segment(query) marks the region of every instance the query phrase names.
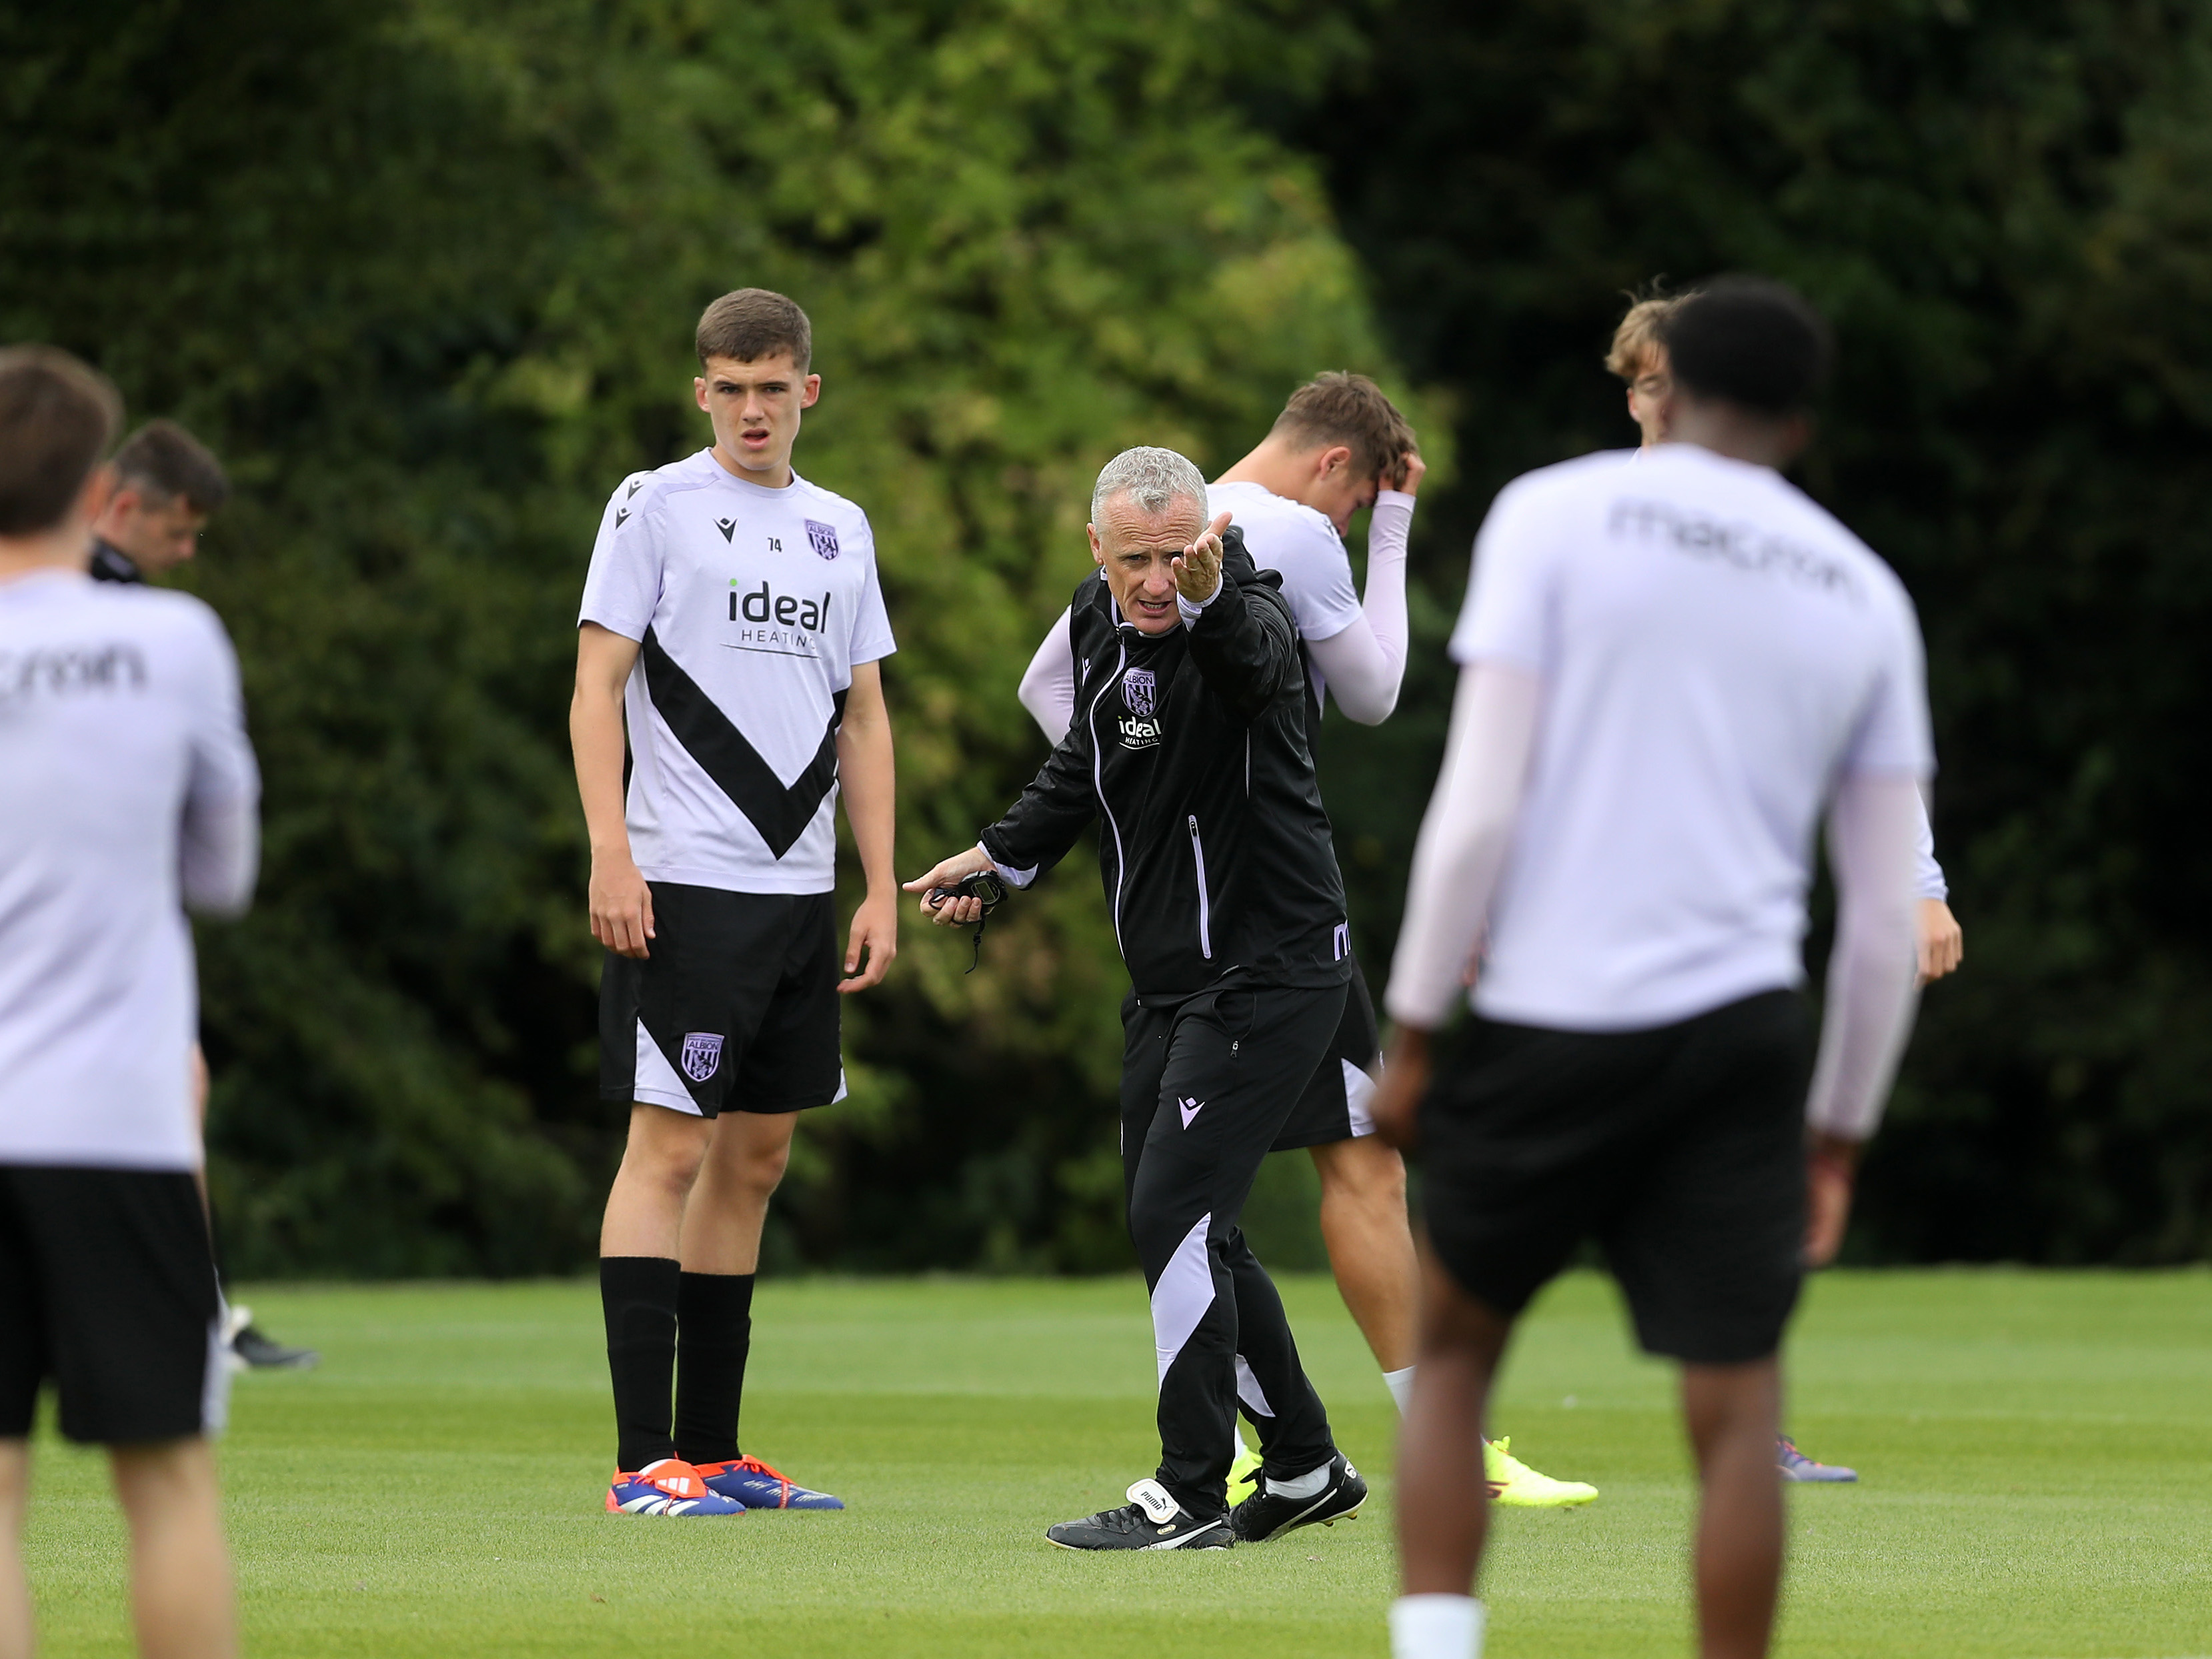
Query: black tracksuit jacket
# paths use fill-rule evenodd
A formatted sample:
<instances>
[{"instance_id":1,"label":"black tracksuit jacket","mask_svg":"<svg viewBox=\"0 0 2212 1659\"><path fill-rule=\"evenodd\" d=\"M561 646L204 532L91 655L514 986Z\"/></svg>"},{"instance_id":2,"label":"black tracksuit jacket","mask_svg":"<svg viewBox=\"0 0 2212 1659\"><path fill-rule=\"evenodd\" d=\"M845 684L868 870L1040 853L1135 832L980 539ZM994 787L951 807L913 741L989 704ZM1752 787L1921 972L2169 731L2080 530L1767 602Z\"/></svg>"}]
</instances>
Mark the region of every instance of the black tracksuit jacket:
<instances>
[{"instance_id":1,"label":"black tracksuit jacket","mask_svg":"<svg viewBox=\"0 0 2212 1659\"><path fill-rule=\"evenodd\" d=\"M1256 571L1234 526L1225 532L1222 589L1195 624L1148 636L1122 620L1101 572L1086 578L1071 600L1070 623L1078 681L1075 719L1067 734L1011 811L980 837L988 855L1021 878L1057 863L1094 817L1100 818L1100 873L1121 947L1140 1002L1172 1001L1205 989L1234 971L1249 984L1321 987L1348 980L1351 966L1343 887L1310 746L1308 685L1298 635L1275 573Z\"/></svg>"}]
</instances>

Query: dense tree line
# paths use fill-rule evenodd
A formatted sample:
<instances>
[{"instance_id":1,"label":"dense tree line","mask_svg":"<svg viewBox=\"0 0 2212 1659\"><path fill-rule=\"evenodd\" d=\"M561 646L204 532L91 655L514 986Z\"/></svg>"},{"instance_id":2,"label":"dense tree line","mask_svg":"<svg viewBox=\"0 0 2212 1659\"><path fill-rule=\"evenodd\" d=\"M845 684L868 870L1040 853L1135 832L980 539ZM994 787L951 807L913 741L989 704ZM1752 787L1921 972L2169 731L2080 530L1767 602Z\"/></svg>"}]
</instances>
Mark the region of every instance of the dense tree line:
<instances>
[{"instance_id":1,"label":"dense tree line","mask_svg":"<svg viewBox=\"0 0 2212 1659\"><path fill-rule=\"evenodd\" d=\"M740 283L785 288L812 312L825 390L796 459L874 518L900 649L885 675L899 735L903 867L963 843L1041 756L1012 687L1086 559L1080 532L1090 474L1127 442L1164 441L1224 465L1313 369L1353 366L1406 386L1435 462L1416 544L1417 672L1390 726L1328 730L1323 763L1365 951L1383 961L1449 689L1439 647L1487 494L1515 471L1630 436L1596 360L1622 289L1748 265L1798 281L1838 321L1844 365L1806 482L1899 567L1923 610L1943 758L1938 827L1970 939L1966 975L1931 996L1856 1247L1875 1255L2181 1260L2212 1244L2202 726L2212 410L2212 33L2196 7L2042 1L1984 14L1957 0L1537 0L1488 7L931 0L900 6L393 0L118 3L0 10L0 337L57 340L101 363L141 414L174 414L221 448L241 486L188 577L236 633L269 787L267 874L254 916L202 935L216 1184L236 1267L251 1272L533 1272L583 1261L621 1124L593 1090L595 952L581 924L582 844L563 732L574 605L599 504L619 477L696 447L689 328L703 301ZM1124 1263L1110 1104L1121 977L1092 880L1073 866L1004 913L972 977L963 943L910 928L892 982L847 1008L854 1097L808 1121L771 1248L785 1261L1095 1267Z\"/></svg>"},{"instance_id":2,"label":"dense tree line","mask_svg":"<svg viewBox=\"0 0 2212 1659\"><path fill-rule=\"evenodd\" d=\"M1797 283L1835 322L1840 367L1802 482L1899 569L1921 609L1938 738L1937 836L1969 941L1966 971L1929 992L1887 1128L1870 1163L1854 1250L1863 1258L2174 1261L2212 1254L2212 877L2202 830L2212 799L2205 738L2212 698L2212 13L2195 3L1936 0L1555 0L1477 8L1412 0L1377 10L1364 59L1276 130L1326 157L1332 192L1408 373L1457 394L1460 483L1427 507L1424 573L1437 597L1457 594L1471 532L1495 487L1521 469L1632 437L1598 360L1624 290L1736 268ZM1332 755L1373 784L1330 791L1334 811L1383 849L1357 915L1385 925L1401 883L1410 805L1387 779L1421 772L1436 741L1434 715Z\"/></svg>"}]
</instances>

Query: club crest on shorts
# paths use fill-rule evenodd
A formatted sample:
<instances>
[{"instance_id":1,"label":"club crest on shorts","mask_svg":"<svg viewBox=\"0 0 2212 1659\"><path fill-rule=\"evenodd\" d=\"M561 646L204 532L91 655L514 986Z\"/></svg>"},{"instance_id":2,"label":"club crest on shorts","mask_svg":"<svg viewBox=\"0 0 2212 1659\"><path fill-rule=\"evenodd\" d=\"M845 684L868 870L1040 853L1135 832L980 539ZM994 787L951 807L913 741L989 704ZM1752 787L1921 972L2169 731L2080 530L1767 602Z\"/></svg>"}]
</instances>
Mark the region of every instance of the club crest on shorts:
<instances>
[{"instance_id":1,"label":"club crest on shorts","mask_svg":"<svg viewBox=\"0 0 2212 1659\"><path fill-rule=\"evenodd\" d=\"M694 1032L684 1035L680 1056L681 1069L692 1081L702 1084L711 1079L717 1070L725 1040L720 1034Z\"/></svg>"},{"instance_id":2,"label":"club crest on shorts","mask_svg":"<svg viewBox=\"0 0 2212 1659\"><path fill-rule=\"evenodd\" d=\"M1122 693L1125 704L1133 714L1141 717L1149 716L1154 712L1157 700L1157 689L1154 672L1149 669L1132 668L1126 671L1123 678Z\"/></svg>"},{"instance_id":3,"label":"club crest on shorts","mask_svg":"<svg viewBox=\"0 0 2212 1659\"><path fill-rule=\"evenodd\" d=\"M825 561L836 559L840 550L838 538L835 526L809 519L803 522L813 552Z\"/></svg>"}]
</instances>

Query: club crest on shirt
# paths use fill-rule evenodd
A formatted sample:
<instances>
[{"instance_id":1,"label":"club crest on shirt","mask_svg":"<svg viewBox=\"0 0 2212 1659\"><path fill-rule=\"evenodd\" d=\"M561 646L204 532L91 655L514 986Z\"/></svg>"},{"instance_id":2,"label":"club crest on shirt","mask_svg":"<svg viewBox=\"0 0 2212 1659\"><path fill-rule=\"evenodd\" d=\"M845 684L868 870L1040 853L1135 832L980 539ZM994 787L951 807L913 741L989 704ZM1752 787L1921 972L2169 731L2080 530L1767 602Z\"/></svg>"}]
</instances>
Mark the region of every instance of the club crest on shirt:
<instances>
[{"instance_id":1,"label":"club crest on shirt","mask_svg":"<svg viewBox=\"0 0 2212 1659\"><path fill-rule=\"evenodd\" d=\"M1156 708L1157 695L1155 672L1149 669L1132 668L1124 672L1122 693L1125 704L1132 714L1140 717L1150 716Z\"/></svg>"},{"instance_id":2,"label":"club crest on shirt","mask_svg":"<svg viewBox=\"0 0 2212 1659\"><path fill-rule=\"evenodd\" d=\"M835 526L809 519L804 521L805 528L813 551L825 561L836 559L840 550L837 534Z\"/></svg>"},{"instance_id":3,"label":"club crest on shirt","mask_svg":"<svg viewBox=\"0 0 2212 1659\"><path fill-rule=\"evenodd\" d=\"M684 1039L680 1058L682 1071L694 1082L703 1083L711 1079L717 1070L725 1039L719 1034L694 1032L686 1034Z\"/></svg>"}]
</instances>

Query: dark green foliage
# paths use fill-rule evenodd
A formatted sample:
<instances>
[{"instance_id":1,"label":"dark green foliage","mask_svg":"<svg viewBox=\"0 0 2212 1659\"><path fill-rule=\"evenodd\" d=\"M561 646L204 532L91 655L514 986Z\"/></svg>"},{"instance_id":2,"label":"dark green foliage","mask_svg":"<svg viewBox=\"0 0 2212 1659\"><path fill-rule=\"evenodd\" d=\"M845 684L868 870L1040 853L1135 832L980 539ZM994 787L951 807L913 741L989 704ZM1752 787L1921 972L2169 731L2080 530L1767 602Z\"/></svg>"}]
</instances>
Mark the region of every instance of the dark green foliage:
<instances>
[{"instance_id":1,"label":"dark green foliage","mask_svg":"<svg viewBox=\"0 0 2212 1659\"><path fill-rule=\"evenodd\" d=\"M1465 482L1433 473L1416 543L1415 667L1389 726L1328 725L1322 761L1364 949L1379 985L1451 688L1440 647L1488 495L1516 471L1633 436L1597 362L1625 288L1751 267L1798 282L1837 321L1844 362L1806 480L1902 570L1923 607L1944 761L1938 829L1970 940L1967 970L1931 994L1856 1246L1873 1255L2175 1260L2212 1244L2212 999L2203 635L2212 599L2212 23L2197 5L1889 0L1545 0L1328 12L1290 0L1085 7L1066 0L927 0L903 6L690 0L246 0L125 4L0 9L0 337L56 340L107 368L139 416L173 414L216 445L241 487L189 576L237 635L269 789L264 896L248 922L202 933L217 1194L240 1271L514 1273L571 1267L587 1255L621 1125L593 1089L595 951L581 923L583 852L563 731L574 605L598 504L620 476L696 447L689 331L704 301L742 283L785 288L812 312L825 390L797 462L872 514L902 649L886 672L900 746L902 870L965 844L1040 757L1012 685L1079 574L1089 477L1121 445L1166 441L1218 469L1255 440L1290 386L1319 368L1384 366L1370 289L1400 357L1442 396L1416 415L1433 457L1459 446ZM1083 1267L1126 1263L1111 1109L1122 976L1082 860L1005 910L971 978L963 941L911 927L891 983L848 1008L854 1099L808 1120L770 1242L772 1261Z\"/></svg>"},{"instance_id":2,"label":"dark green foliage","mask_svg":"<svg viewBox=\"0 0 2212 1659\"><path fill-rule=\"evenodd\" d=\"M1857 1249L1876 1257L2175 1261L2212 1250L2212 862L2203 852L2212 535L2212 12L2184 3L1969 5L1966 0L1577 0L1475 8L1418 2L1384 10L1367 65L1289 131L1328 154L1334 194L1409 369L1460 394L1462 485L1427 508L1420 565L1438 595L1458 592L1468 538L1495 486L1524 467L1635 439L1599 362L1626 289L1751 268L1798 283L1836 322L1844 355L1805 481L1905 574L1926 629L1942 759L1937 835L1969 943L1965 972L1931 992L1890 1124L1869 1170ZM1346 842L1383 848L1382 891L1396 890L1409 842L1395 793L1331 790ZM1400 720L1382 735L1425 757L1436 731Z\"/></svg>"},{"instance_id":3,"label":"dark green foliage","mask_svg":"<svg viewBox=\"0 0 2212 1659\"><path fill-rule=\"evenodd\" d=\"M1096 467L1129 441L1172 442L1217 468L1236 456L1315 366L1380 367L1352 268L1305 166L1253 130L1224 94L1229 64L1255 58L1266 10L987 3L900 7L228 2L0 16L8 168L0 171L0 337L54 339L108 368L140 414L175 413L220 448L243 488L190 577L237 634L268 787L266 876L253 917L202 936L217 1200L240 1272L519 1272L569 1267L587 1255L623 1115L598 1104L581 839L562 729L576 598L600 501L623 474L696 448L706 426L688 405L692 321L715 293L750 283L786 289L812 312L825 390L797 464L872 514L902 650L886 672L901 750L902 869L964 846L1035 768L1042 747L1011 695L1033 645L1088 562L1080 529ZM1121 976L1081 860L994 927L984 971L963 979L964 945L914 928L893 983L848 1008L854 1100L808 1120L772 1249L856 1263L1121 1264L1112 1103ZM1267 88L1307 85L1336 37L1322 31L1303 53L1268 51Z\"/></svg>"}]
</instances>

